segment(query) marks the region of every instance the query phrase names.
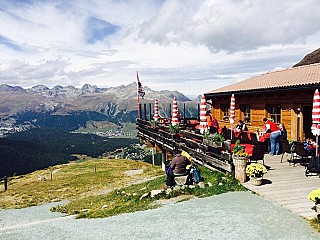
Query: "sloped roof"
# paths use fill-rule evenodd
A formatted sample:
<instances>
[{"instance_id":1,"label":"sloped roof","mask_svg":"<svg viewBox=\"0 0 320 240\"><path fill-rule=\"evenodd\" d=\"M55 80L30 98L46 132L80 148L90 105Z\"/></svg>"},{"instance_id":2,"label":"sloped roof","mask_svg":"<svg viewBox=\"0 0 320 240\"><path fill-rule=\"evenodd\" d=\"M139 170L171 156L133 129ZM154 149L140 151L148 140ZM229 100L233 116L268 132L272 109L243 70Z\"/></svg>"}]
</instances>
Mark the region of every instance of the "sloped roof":
<instances>
[{"instance_id":1,"label":"sloped roof","mask_svg":"<svg viewBox=\"0 0 320 240\"><path fill-rule=\"evenodd\" d=\"M320 84L320 63L296 67L266 73L246 80L211 91L205 94L212 94L227 93L232 92L232 93L245 91L262 90L270 90L276 88L296 87L316 84Z\"/></svg>"}]
</instances>

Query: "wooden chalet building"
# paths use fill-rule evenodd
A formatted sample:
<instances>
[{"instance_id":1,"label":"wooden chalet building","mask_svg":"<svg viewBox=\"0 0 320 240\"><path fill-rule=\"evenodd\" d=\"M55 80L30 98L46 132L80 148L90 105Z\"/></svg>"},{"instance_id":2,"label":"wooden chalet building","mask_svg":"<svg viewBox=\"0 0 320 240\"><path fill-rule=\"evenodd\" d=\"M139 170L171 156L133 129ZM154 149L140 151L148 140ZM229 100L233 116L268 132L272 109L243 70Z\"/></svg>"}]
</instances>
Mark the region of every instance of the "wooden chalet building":
<instances>
[{"instance_id":1,"label":"wooden chalet building","mask_svg":"<svg viewBox=\"0 0 320 240\"><path fill-rule=\"evenodd\" d=\"M313 137L311 132L312 118L312 109L314 90L320 87L320 63L308 65L270 72L227 86L211 91L205 94L207 102L211 104L212 112L219 122L220 126L231 126L228 119L231 95L234 94L236 106L235 115L235 123L240 119L245 121L250 131L255 131L262 128L264 124L262 120L264 117L271 118L277 123L283 122L288 132L288 139L296 140Z\"/></svg>"}]
</instances>

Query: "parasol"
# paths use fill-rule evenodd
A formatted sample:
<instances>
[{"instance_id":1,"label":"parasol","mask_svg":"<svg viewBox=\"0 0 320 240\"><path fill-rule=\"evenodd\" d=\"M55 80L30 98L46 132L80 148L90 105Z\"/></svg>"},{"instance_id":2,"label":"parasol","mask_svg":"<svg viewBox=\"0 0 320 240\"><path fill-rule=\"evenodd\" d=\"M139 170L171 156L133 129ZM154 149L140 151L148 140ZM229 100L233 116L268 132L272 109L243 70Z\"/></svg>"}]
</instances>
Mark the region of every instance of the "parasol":
<instances>
[{"instance_id":1,"label":"parasol","mask_svg":"<svg viewBox=\"0 0 320 240\"><path fill-rule=\"evenodd\" d=\"M207 131L208 129L208 125L206 115L206 101L205 96L202 96L200 106L200 124L199 128L201 133L203 133Z\"/></svg>"},{"instance_id":2,"label":"parasol","mask_svg":"<svg viewBox=\"0 0 320 240\"><path fill-rule=\"evenodd\" d=\"M232 139L233 123L234 125L235 115L235 98L233 93L231 97L230 108L230 114L229 119L231 126L232 124L231 129L231 139Z\"/></svg>"},{"instance_id":3,"label":"parasol","mask_svg":"<svg viewBox=\"0 0 320 240\"><path fill-rule=\"evenodd\" d=\"M318 156L318 138L320 134L320 97L318 89L316 89L314 95L313 100L312 117L312 125L311 129L314 136L315 135L316 137L316 156Z\"/></svg>"},{"instance_id":4,"label":"parasol","mask_svg":"<svg viewBox=\"0 0 320 240\"><path fill-rule=\"evenodd\" d=\"M178 110L176 97L173 98L172 113L172 119L171 121L172 125L179 125L178 116Z\"/></svg>"},{"instance_id":5,"label":"parasol","mask_svg":"<svg viewBox=\"0 0 320 240\"><path fill-rule=\"evenodd\" d=\"M159 100L155 99L154 108L154 117L153 118L156 123L159 119L158 108L158 101Z\"/></svg>"}]
</instances>

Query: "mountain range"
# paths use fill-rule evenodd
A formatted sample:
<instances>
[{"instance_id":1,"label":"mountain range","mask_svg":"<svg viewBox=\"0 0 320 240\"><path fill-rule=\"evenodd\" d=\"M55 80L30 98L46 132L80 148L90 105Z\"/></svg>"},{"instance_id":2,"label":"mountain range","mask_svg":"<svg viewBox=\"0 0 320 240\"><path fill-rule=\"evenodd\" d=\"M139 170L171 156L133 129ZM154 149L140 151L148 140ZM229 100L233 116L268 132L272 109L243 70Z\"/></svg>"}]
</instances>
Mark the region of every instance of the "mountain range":
<instances>
[{"instance_id":1,"label":"mountain range","mask_svg":"<svg viewBox=\"0 0 320 240\"><path fill-rule=\"evenodd\" d=\"M12 86L5 84L0 84L0 118L15 117L19 116L24 121L35 121L35 115L38 119L42 115L49 116L56 115L64 116L81 112L95 112L103 115L102 119L117 122L124 122L128 121L134 122L137 115L138 108L137 101L137 84L134 82L128 85L122 85L117 87L101 88L88 84L84 84L80 89L73 86L56 86L51 89L44 85L38 85L27 89L17 86ZM163 91L155 91L145 86L144 89L145 93L145 97L139 102L143 103L153 103L154 99L158 99L159 105L171 103L174 96L179 103L186 102L195 110L197 105L197 101L191 101L188 97L177 91L161 90Z\"/></svg>"},{"instance_id":2,"label":"mountain range","mask_svg":"<svg viewBox=\"0 0 320 240\"><path fill-rule=\"evenodd\" d=\"M38 85L27 89L17 86L12 86L5 84L0 84L0 126L5 120L10 126L12 121L22 124L26 122L31 125L48 127L53 126L58 126L70 130L84 125L88 120L97 121L107 121L116 123L123 122L135 122L138 110L137 99L137 83L134 82L128 85L123 85L116 87L100 88L94 85L84 84L80 89L73 86L62 86L58 85L50 89L44 85ZM153 103L155 98L159 100L159 111L163 116L170 115L170 107L173 97L176 97L178 104L185 103L185 117L197 117L198 111L198 104L200 101L200 96L195 100L191 100L180 92L166 90L156 91L144 86L145 96L141 101L145 115L150 115L153 111L149 107L144 107L144 103ZM299 63L293 66L300 66L320 62L320 48L306 55Z\"/></svg>"}]
</instances>

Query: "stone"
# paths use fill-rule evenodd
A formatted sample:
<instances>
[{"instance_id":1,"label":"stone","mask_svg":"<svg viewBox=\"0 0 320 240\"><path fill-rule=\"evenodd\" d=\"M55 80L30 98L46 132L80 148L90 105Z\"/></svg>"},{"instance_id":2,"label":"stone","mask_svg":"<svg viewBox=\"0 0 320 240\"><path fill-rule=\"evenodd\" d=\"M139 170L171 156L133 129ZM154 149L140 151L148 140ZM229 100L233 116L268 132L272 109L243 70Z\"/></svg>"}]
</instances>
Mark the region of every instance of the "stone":
<instances>
[{"instance_id":1,"label":"stone","mask_svg":"<svg viewBox=\"0 0 320 240\"><path fill-rule=\"evenodd\" d=\"M175 180L176 184L181 186L186 184L187 180L187 177L189 176L178 176L180 177L175 177Z\"/></svg>"},{"instance_id":2,"label":"stone","mask_svg":"<svg viewBox=\"0 0 320 240\"><path fill-rule=\"evenodd\" d=\"M39 176L38 181L46 181L46 180L45 176Z\"/></svg>"},{"instance_id":3,"label":"stone","mask_svg":"<svg viewBox=\"0 0 320 240\"><path fill-rule=\"evenodd\" d=\"M162 192L162 190L152 190L150 193L150 195L152 198L156 196Z\"/></svg>"},{"instance_id":4,"label":"stone","mask_svg":"<svg viewBox=\"0 0 320 240\"><path fill-rule=\"evenodd\" d=\"M173 190L171 188L169 188L165 190L165 192L168 196Z\"/></svg>"},{"instance_id":5,"label":"stone","mask_svg":"<svg viewBox=\"0 0 320 240\"><path fill-rule=\"evenodd\" d=\"M143 198L148 197L149 193L144 193L140 198L139 200L142 200Z\"/></svg>"},{"instance_id":6,"label":"stone","mask_svg":"<svg viewBox=\"0 0 320 240\"><path fill-rule=\"evenodd\" d=\"M80 212L86 212L90 210L91 209L81 209Z\"/></svg>"}]
</instances>

